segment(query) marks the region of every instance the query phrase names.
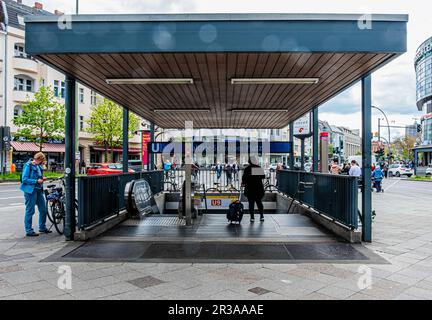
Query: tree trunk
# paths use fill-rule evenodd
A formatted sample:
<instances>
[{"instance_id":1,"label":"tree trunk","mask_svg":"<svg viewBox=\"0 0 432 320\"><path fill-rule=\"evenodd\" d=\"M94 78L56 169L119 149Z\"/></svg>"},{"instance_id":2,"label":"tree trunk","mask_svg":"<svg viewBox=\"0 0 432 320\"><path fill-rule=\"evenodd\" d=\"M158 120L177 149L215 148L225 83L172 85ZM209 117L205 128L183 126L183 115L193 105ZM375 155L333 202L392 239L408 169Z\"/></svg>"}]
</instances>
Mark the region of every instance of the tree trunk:
<instances>
[{"instance_id":1,"label":"tree trunk","mask_svg":"<svg viewBox=\"0 0 432 320\"><path fill-rule=\"evenodd\" d=\"M42 152L43 150L43 134L42 129L40 135L39 148L39 152Z\"/></svg>"},{"instance_id":2,"label":"tree trunk","mask_svg":"<svg viewBox=\"0 0 432 320\"><path fill-rule=\"evenodd\" d=\"M105 143L105 147L104 156L105 162L108 162L108 147L107 143Z\"/></svg>"}]
</instances>

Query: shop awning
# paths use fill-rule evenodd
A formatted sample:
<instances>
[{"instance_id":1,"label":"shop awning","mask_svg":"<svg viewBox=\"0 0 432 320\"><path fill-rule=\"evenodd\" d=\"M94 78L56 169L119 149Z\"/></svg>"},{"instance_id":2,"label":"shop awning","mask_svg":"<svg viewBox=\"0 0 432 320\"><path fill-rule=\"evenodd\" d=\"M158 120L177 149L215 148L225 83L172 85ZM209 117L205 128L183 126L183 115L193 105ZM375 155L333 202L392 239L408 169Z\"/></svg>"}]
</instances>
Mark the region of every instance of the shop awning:
<instances>
[{"instance_id":1,"label":"shop awning","mask_svg":"<svg viewBox=\"0 0 432 320\"><path fill-rule=\"evenodd\" d=\"M40 151L40 147L36 143L30 142L21 142L13 141L12 140L11 145L13 147L14 151L21 152L38 152ZM43 146L42 151L48 153L65 153L65 145L63 144L57 144L43 143Z\"/></svg>"},{"instance_id":2,"label":"shop awning","mask_svg":"<svg viewBox=\"0 0 432 320\"><path fill-rule=\"evenodd\" d=\"M137 148L129 148L128 153L131 154L137 154L141 153L141 149ZM100 151L104 152L105 150L105 148L103 147L92 147L94 146L90 147L95 151ZM113 147L112 152L118 153L122 153L123 151L123 149L119 148L114 148ZM111 150L109 147L108 152L111 152Z\"/></svg>"}]
</instances>

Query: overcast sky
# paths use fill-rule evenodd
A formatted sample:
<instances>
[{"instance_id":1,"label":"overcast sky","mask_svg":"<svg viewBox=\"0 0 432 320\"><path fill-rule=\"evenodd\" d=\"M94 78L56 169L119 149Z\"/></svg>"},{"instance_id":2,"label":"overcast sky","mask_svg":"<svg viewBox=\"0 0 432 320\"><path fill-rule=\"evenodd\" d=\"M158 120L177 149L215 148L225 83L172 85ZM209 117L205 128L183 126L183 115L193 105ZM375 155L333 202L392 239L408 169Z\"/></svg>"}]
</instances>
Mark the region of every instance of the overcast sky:
<instances>
[{"instance_id":1,"label":"overcast sky","mask_svg":"<svg viewBox=\"0 0 432 320\"><path fill-rule=\"evenodd\" d=\"M388 115L390 121L394 121L394 125L412 124L415 118L419 118L423 114L417 111L415 97L415 74L413 62L417 47L425 40L432 36L432 1L428 0L342 0L228 0L126 0L80 0L79 10L81 14L107 13L111 14L121 13L234 13L262 12L273 13L360 13L364 14L377 13L398 13L409 14L410 18L408 25L408 53L387 65L373 75L373 104L382 108ZM352 128L360 128L361 124L360 107L360 86L356 85L338 97L320 107L320 119L328 120L331 124L348 126ZM75 13L75 0L37 0L44 4L44 8L51 11L57 9L66 13ZM373 126L376 131L378 114L374 114ZM394 130L392 136L403 135L402 131ZM25 4L32 5L35 1L23 0Z\"/></svg>"}]
</instances>

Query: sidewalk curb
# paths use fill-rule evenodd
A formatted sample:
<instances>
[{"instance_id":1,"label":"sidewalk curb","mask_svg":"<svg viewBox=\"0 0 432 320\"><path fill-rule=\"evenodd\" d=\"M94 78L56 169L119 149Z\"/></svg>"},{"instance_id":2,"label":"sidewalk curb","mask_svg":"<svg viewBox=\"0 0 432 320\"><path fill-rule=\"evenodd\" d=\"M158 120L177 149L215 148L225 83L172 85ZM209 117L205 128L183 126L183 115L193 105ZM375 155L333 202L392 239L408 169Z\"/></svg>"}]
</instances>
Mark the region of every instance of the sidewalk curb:
<instances>
[{"instance_id":1,"label":"sidewalk curb","mask_svg":"<svg viewBox=\"0 0 432 320\"><path fill-rule=\"evenodd\" d=\"M20 183L19 181L13 180L0 180L0 185L19 185Z\"/></svg>"},{"instance_id":2,"label":"sidewalk curb","mask_svg":"<svg viewBox=\"0 0 432 320\"><path fill-rule=\"evenodd\" d=\"M421 182L432 183L432 179L430 180L420 180L404 179L400 179L403 181L419 182Z\"/></svg>"}]
</instances>

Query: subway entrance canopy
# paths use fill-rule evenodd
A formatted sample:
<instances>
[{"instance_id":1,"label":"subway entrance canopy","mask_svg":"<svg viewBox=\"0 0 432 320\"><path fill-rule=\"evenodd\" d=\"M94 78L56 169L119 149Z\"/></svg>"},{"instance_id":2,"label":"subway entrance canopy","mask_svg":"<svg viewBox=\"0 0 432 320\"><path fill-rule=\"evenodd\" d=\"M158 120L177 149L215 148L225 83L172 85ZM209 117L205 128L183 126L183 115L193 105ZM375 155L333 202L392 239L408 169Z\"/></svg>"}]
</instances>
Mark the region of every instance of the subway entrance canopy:
<instances>
[{"instance_id":1,"label":"subway entrance canopy","mask_svg":"<svg viewBox=\"0 0 432 320\"><path fill-rule=\"evenodd\" d=\"M351 85L406 51L406 15L303 14L157 14L153 15L85 15L56 17L34 16L26 18L26 52L81 82L137 114L163 128L184 128L186 121L193 121L194 128L281 128L320 105Z\"/></svg>"},{"instance_id":2,"label":"subway entrance canopy","mask_svg":"<svg viewBox=\"0 0 432 320\"><path fill-rule=\"evenodd\" d=\"M313 109L313 155L314 171L318 171L318 107L358 81L362 81L362 218L362 237L364 241L372 241L371 165L371 109L372 105L371 73L407 51L407 15L312 14L157 14L153 15L113 15L33 16L26 18L26 52L66 74L66 215L65 234L67 239L73 239L75 228L75 155L74 140L75 132L76 80L124 107L123 128L123 170L127 173L128 151L128 110L165 129L185 128L190 136L191 121L194 128L283 128ZM339 196L335 204L338 208L343 200L351 207L350 219L357 223L357 180L352 177L346 177L354 181L351 187L340 190L347 196ZM187 159L185 179L186 222L190 226L191 164ZM78 204L80 215L91 219L95 213L83 214L88 203ZM82 187L80 201L85 197L86 193ZM89 197L108 192L93 192ZM323 186L322 190L333 190Z\"/></svg>"}]
</instances>

